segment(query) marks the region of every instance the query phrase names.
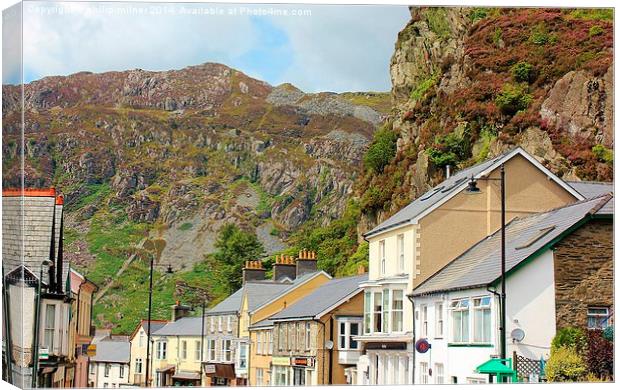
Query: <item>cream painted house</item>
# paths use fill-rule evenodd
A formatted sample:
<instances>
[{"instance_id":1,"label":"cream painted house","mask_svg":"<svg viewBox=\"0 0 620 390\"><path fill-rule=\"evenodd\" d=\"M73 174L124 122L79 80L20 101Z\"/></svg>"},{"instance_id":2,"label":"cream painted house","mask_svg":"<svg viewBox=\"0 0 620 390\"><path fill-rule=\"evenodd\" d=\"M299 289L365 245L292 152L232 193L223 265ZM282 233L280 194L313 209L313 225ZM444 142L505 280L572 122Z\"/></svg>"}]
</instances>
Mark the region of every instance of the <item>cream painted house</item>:
<instances>
[{"instance_id":1,"label":"cream painted house","mask_svg":"<svg viewBox=\"0 0 620 390\"><path fill-rule=\"evenodd\" d=\"M183 317L169 323L153 333L152 337L153 343L151 379L154 387L177 386L202 386L201 369L201 333L202 317Z\"/></svg>"},{"instance_id":2,"label":"cream painted house","mask_svg":"<svg viewBox=\"0 0 620 390\"><path fill-rule=\"evenodd\" d=\"M147 320L142 320L131 334L129 339L130 343L130 360L131 374L129 383L142 386L145 384L146 376L147 334ZM162 320L151 320L151 334L157 331L167 324L168 321ZM153 349L153 339L151 339L151 357L154 354Z\"/></svg>"},{"instance_id":3,"label":"cream painted house","mask_svg":"<svg viewBox=\"0 0 620 390\"><path fill-rule=\"evenodd\" d=\"M533 157L519 147L497 157L456 173L368 232L364 236L369 243L369 280L361 285L365 295L363 336L356 338L363 343L366 354L361 356L358 365L358 384L403 384L412 383L412 352L413 308L406 296L417 286L475 243L498 229L500 225L501 207L499 177L501 164L505 166L507 220L566 205L584 198L580 193L554 175ZM475 178L482 193L474 196L466 194L465 190L471 178Z\"/></svg>"}]
</instances>

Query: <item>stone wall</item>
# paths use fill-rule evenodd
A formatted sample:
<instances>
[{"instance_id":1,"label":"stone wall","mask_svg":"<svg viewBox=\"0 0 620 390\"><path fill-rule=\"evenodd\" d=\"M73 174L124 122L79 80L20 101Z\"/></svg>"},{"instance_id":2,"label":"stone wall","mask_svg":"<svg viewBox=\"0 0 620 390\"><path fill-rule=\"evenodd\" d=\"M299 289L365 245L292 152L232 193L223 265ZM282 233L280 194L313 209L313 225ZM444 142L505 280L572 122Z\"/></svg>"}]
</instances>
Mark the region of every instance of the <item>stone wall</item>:
<instances>
[{"instance_id":1,"label":"stone wall","mask_svg":"<svg viewBox=\"0 0 620 390\"><path fill-rule=\"evenodd\" d=\"M587 327L587 307L592 306L606 306L613 309L613 220L591 220L556 245L554 253L555 294L556 300L556 325L558 329L568 326Z\"/></svg>"}]
</instances>

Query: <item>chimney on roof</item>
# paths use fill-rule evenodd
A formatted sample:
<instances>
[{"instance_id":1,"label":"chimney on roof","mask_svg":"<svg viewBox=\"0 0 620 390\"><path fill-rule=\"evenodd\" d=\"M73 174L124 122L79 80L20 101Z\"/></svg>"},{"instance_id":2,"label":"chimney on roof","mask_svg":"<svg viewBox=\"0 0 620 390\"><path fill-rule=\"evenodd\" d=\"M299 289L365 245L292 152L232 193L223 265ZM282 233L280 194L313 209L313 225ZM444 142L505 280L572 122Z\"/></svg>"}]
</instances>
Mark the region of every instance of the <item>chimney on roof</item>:
<instances>
[{"instance_id":1,"label":"chimney on roof","mask_svg":"<svg viewBox=\"0 0 620 390\"><path fill-rule=\"evenodd\" d=\"M176 321L180 319L181 318L186 317L189 315L191 308L188 306L180 304L180 303L181 302L177 301L176 302L172 307L172 321Z\"/></svg>"},{"instance_id":2,"label":"chimney on roof","mask_svg":"<svg viewBox=\"0 0 620 390\"><path fill-rule=\"evenodd\" d=\"M317 266L316 253L313 251L309 251L304 248L304 249L299 252L298 257L296 261L296 276L297 278L305 274L311 273L317 271Z\"/></svg>"},{"instance_id":3,"label":"chimney on roof","mask_svg":"<svg viewBox=\"0 0 620 390\"><path fill-rule=\"evenodd\" d=\"M246 261L242 273L242 278L244 284L249 281L260 280L264 280L266 271L263 267L261 259L254 261Z\"/></svg>"},{"instance_id":4,"label":"chimney on roof","mask_svg":"<svg viewBox=\"0 0 620 390\"><path fill-rule=\"evenodd\" d=\"M273 281L280 281L285 278L288 278L292 280L296 279L296 267L294 258L292 256L282 255L276 255L275 262L273 266Z\"/></svg>"}]
</instances>

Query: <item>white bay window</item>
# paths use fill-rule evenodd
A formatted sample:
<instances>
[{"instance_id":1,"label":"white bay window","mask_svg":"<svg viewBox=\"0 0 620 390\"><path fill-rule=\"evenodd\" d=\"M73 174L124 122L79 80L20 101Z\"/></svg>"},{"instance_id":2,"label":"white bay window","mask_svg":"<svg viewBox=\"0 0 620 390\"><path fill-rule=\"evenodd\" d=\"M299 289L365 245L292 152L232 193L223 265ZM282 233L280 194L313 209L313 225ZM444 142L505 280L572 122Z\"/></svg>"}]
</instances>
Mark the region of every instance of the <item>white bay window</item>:
<instances>
[{"instance_id":1,"label":"white bay window","mask_svg":"<svg viewBox=\"0 0 620 390\"><path fill-rule=\"evenodd\" d=\"M401 289L386 289L371 291L366 291L364 295L364 314L363 321L359 324L363 326L364 334L381 333L402 332L404 327L403 325L404 315L404 291Z\"/></svg>"}]
</instances>

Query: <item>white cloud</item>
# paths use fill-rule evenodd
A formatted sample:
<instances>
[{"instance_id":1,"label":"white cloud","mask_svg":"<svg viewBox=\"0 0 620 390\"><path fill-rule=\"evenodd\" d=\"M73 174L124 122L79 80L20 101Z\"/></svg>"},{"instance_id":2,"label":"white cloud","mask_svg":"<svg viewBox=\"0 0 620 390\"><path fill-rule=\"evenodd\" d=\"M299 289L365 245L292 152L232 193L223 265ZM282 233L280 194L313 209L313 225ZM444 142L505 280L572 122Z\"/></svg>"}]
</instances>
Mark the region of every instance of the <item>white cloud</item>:
<instances>
[{"instance_id":1,"label":"white cloud","mask_svg":"<svg viewBox=\"0 0 620 390\"><path fill-rule=\"evenodd\" d=\"M406 23L409 17L406 6L322 6L300 5L291 6L267 5L245 6L213 4L117 3L73 3L29 2L24 4L24 66L27 79L86 71L98 72L139 68L150 70L176 69L205 62L220 62L233 66L238 59L260 44L259 38L248 12L279 10L310 10L313 16L262 16L285 33L292 50L290 65L267 81L271 83L290 82L307 91L389 90L389 63L397 33ZM181 14L190 11L201 15ZM230 15L233 9L237 16Z\"/></svg>"}]
</instances>

